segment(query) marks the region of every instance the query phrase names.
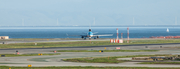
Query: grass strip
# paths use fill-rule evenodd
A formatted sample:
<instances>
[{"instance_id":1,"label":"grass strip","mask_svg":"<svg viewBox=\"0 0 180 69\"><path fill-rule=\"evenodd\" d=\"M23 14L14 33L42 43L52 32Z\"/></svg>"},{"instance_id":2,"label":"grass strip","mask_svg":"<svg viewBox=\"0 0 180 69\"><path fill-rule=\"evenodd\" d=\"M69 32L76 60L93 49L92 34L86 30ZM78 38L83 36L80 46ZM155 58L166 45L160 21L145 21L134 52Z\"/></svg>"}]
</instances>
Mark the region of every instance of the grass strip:
<instances>
[{"instance_id":1,"label":"grass strip","mask_svg":"<svg viewBox=\"0 0 180 69\"><path fill-rule=\"evenodd\" d=\"M86 66L80 67L82 66L75 66L61 67L14 67L4 66L0 66L1 69L10 69L8 68L15 69L180 69L180 68L176 67L170 67L172 68L164 67L98 67Z\"/></svg>"},{"instance_id":2,"label":"grass strip","mask_svg":"<svg viewBox=\"0 0 180 69\"><path fill-rule=\"evenodd\" d=\"M47 47L45 48L50 47L67 47L82 46L95 46L110 45L125 45L140 44L152 44L167 43L179 43L180 41L180 39L172 39L174 40L168 39L170 40L130 40L130 43L127 43L125 40L124 43L110 43L110 41L90 41L92 42L88 41L84 41L70 42L51 42L37 43L37 45L34 44L36 43L24 43L8 44L0 44L0 48L38 48Z\"/></svg>"},{"instance_id":3,"label":"grass strip","mask_svg":"<svg viewBox=\"0 0 180 69\"><path fill-rule=\"evenodd\" d=\"M12 57L25 56L41 56L38 54L0 54L1 55L5 55L5 57ZM60 55L60 53L53 53L49 54L45 53L41 55Z\"/></svg>"},{"instance_id":4,"label":"grass strip","mask_svg":"<svg viewBox=\"0 0 180 69\"><path fill-rule=\"evenodd\" d=\"M137 63L140 64L180 64L180 62L140 62L142 63Z\"/></svg>"},{"instance_id":5,"label":"grass strip","mask_svg":"<svg viewBox=\"0 0 180 69\"><path fill-rule=\"evenodd\" d=\"M130 57L154 57L154 56L170 56L170 55L132 55L132 56L97 57L98 58L88 57L88 58L72 58L72 59L63 59L63 61L68 61L68 62L85 62L85 63L121 63L121 62L126 62L127 60L117 60L117 58L130 58ZM171 55L171 56L173 56Z\"/></svg>"},{"instance_id":6,"label":"grass strip","mask_svg":"<svg viewBox=\"0 0 180 69\"><path fill-rule=\"evenodd\" d=\"M101 51L106 52L155 52L160 50L59 50L56 52L97 52Z\"/></svg>"}]
</instances>

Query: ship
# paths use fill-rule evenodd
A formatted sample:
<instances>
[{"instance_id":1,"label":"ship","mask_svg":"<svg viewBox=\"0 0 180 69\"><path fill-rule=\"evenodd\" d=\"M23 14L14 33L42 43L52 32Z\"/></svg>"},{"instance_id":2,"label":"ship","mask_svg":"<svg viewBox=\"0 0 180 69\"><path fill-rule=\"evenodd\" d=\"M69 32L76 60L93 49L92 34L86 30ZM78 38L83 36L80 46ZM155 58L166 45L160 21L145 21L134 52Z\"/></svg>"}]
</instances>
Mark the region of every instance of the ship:
<instances>
[{"instance_id":1,"label":"ship","mask_svg":"<svg viewBox=\"0 0 180 69\"><path fill-rule=\"evenodd\" d=\"M166 32L169 32L169 29L167 28Z\"/></svg>"}]
</instances>

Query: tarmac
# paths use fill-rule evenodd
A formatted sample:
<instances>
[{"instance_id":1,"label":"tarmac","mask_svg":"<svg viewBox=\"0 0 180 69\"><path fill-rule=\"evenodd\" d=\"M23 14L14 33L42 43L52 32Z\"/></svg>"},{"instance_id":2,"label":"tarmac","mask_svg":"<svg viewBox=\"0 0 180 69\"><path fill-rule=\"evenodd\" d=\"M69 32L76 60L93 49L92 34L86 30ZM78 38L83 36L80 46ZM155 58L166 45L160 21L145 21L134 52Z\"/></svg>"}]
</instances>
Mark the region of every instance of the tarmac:
<instances>
[{"instance_id":1,"label":"tarmac","mask_svg":"<svg viewBox=\"0 0 180 69\"><path fill-rule=\"evenodd\" d=\"M151 44L133 45L117 45L99 46L95 46L77 47L67 47L49 48L33 48L15 49L0 49L0 54L15 54L17 49L20 54L33 53L54 53L50 51L61 50L104 50L105 46L107 50L113 50L117 48L115 47L120 47L121 49L128 50L160 50L156 52L101 52L103 53L97 52L58 52L56 53L61 53L61 55L45 56L30 56L12 57L0 57L0 66L20 66L27 67L28 65L32 65L32 67L38 67L55 66L101 66L99 67L112 66L129 67L180 67L180 65L166 64L136 64L140 62L128 62L113 64L112 62L111 64L105 63L88 63L72 62L68 62L62 61L62 59L75 58L93 57L101 57L116 56L120 56L137 55L146 55L163 54L171 54L175 55L176 54L180 54L180 43L173 43L169 44ZM162 48L160 47L161 45L162 47Z\"/></svg>"}]
</instances>

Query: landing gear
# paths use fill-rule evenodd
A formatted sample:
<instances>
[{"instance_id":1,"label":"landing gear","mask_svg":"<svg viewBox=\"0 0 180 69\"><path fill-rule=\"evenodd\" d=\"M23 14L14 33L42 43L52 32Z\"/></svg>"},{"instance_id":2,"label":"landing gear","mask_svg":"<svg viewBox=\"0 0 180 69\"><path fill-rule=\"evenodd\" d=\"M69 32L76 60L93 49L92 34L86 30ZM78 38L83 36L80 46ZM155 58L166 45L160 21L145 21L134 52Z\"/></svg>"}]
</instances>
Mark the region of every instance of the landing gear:
<instances>
[{"instance_id":1,"label":"landing gear","mask_svg":"<svg viewBox=\"0 0 180 69\"><path fill-rule=\"evenodd\" d=\"M86 40L86 38L83 39Z\"/></svg>"},{"instance_id":2,"label":"landing gear","mask_svg":"<svg viewBox=\"0 0 180 69\"><path fill-rule=\"evenodd\" d=\"M96 39L100 37L98 36L96 37L93 38Z\"/></svg>"},{"instance_id":3,"label":"landing gear","mask_svg":"<svg viewBox=\"0 0 180 69\"><path fill-rule=\"evenodd\" d=\"M89 37L89 40L91 40L91 37Z\"/></svg>"}]
</instances>

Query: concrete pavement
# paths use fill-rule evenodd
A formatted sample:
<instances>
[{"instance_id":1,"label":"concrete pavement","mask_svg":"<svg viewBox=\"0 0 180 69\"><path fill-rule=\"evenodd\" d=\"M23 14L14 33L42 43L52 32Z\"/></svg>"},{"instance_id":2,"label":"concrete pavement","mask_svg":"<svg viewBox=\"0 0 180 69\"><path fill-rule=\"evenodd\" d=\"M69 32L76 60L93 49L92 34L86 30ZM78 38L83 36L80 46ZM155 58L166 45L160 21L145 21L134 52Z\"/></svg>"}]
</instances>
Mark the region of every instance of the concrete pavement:
<instances>
[{"instance_id":1,"label":"concrete pavement","mask_svg":"<svg viewBox=\"0 0 180 69\"><path fill-rule=\"evenodd\" d=\"M145 55L162 54L180 54L180 49L176 47L180 47L180 44L166 44L162 45L156 44L158 45L152 44L154 45L143 45L137 46L139 45L120 46L107 46L105 47L109 50L112 50L116 48L117 47L121 47L121 49L130 50L161 50L157 52L105 52L101 53L97 52L61 52L60 51L61 55L47 56L31 56L13 57L0 57L0 65L3 66L25 66L25 67L30 64L34 67L45 66L114 66L131 67L180 67L180 65L160 64L135 64L138 62L128 62L115 64L101 63L88 63L70 62L66 62L62 61L62 59L75 58L92 57L102 57L115 56L119 56L136 55ZM54 53L49 51L60 50L92 50L90 49L97 50L102 50L104 49L104 45L103 47L99 46L94 46L92 47L73 47L55 48L51 48L41 49L37 48L37 49L32 48L26 49L2 49L0 50L0 54L13 54L17 50L21 53L19 54L32 53ZM148 48L144 47L147 46L148 46ZM159 47L162 46L162 48Z\"/></svg>"}]
</instances>

